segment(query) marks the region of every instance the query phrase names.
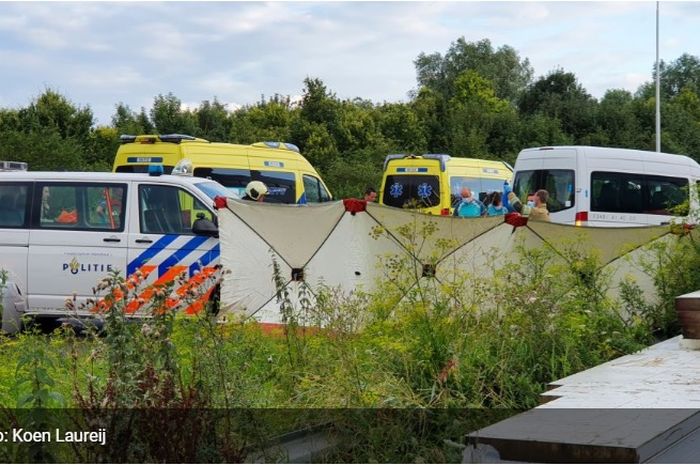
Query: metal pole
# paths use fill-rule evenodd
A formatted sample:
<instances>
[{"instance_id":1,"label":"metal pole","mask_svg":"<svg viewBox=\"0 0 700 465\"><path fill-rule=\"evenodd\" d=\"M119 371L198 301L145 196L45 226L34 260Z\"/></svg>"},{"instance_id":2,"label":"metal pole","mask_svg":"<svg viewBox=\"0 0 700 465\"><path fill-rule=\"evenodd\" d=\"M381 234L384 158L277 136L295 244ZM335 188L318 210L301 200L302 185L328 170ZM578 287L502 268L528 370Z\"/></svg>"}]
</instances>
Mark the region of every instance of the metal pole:
<instances>
[{"instance_id":1,"label":"metal pole","mask_svg":"<svg viewBox=\"0 0 700 465\"><path fill-rule=\"evenodd\" d=\"M661 152L661 128L660 105L660 79L659 56L659 0L656 3L656 71L656 152Z\"/></svg>"}]
</instances>

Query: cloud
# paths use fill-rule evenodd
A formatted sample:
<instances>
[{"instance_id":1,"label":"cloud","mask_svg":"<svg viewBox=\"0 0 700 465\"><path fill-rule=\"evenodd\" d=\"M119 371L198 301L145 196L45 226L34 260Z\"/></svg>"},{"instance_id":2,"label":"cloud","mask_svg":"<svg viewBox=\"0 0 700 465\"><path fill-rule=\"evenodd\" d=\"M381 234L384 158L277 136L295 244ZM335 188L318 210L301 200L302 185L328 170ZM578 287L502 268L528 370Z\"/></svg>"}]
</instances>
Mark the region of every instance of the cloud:
<instances>
[{"instance_id":1,"label":"cloud","mask_svg":"<svg viewBox=\"0 0 700 465\"><path fill-rule=\"evenodd\" d=\"M233 96L250 90L250 84L246 81L237 79L233 76L237 74L234 70L230 72L218 72L208 74L194 81L194 87L203 91L208 95L227 96Z\"/></svg>"},{"instance_id":2,"label":"cloud","mask_svg":"<svg viewBox=\"0 0 700 465\"><path fill-rule=\"evenodd\" d=\"M630 73L623 76L624 88L630 90L636 90L643 84L651 80L651 73L644 74L638 73Z\"/></svg>"},{"instance_id":3,"label":"cloud","mask_svg":"<svg viewBox=\"0 0 700 465\"><path fill-rule=\"evenodd\" d=\"M306 76L318 77L341 98L365 97L377 102L405 100L407 92L416 86L413 62L420 52L445 54L451 43L463 35L469 42L489 38L494 46L511 45L522 58L529 57L538 77L559 66L576 74L578 81L594 95L601 96L608 87L632 89L649 77L654 57L655 4L651 2L179 2L85 2L77 3L0 2L0 86L3 90L3 102L26 102L47 86L68 90L76 101L91 103L100 121L107 121L117 101L134 102L149 109L154 95L172 92L185 102L198 102L215 97L240 106L257 102L262 94L299 95ZM700 3L661 3L662 57L669 62L685 52L700 56L700 39L696 25L700 15Z\"/></svg>"},{"instance_id":4,"label":"cloud","mask_svg":"<svg viewBox=\"0 0 700 465\"><path fill-rule=\"evenodd\" d=\"M144 76L136 70L128 66L112 66L98 70L82 66L75 70L74 81L78 85L96 89L110 89L114 92L122 92L142 86L148 82Z\"/></svg>"},{"instance_id":5,"label":"cloud","mask_svg":"<svg viewBox=\"0 0 700 465\"><path fill-rule=\"evenodd\" d=\"M0 31L8 31L15 32L20 30L26 27L27 21L25 16L18 15L16 16L0 16Z\"/></svg>"},{"instance_id":6,"label":"cloud","mask_svg":"<svg viewBox=\"0 0 700 465\"><path fill-rule=\"evenodd\" d=\"M224 40L234 35L249 34L256 32L272 32L274 28L284 24L293 25L299 29L313 21L313 17L305 12L303 5L274 2L266 3L237 3L231 4L221 3L215 8L209 7L192 18L192 24L204 29L209 37L216 40Z\"/></svg>"},{"instance_id":7,"label":"cloud","mask_svg":"<svg viewBox=\"0 0 700 465\"><path fill-rule=\"evenodd\" d=\"M15 75L30 71L35 71L36 69L44 67L45 63L42 57L37 55L37 54L19 51L3 49L0 49L0 63L7 64L11 63L13 66L4 66L2 72L6 75ZM2 78L0 78L0 83L2 83Z\"/></svg>"},{"instance_id":8,"label":"cloud","mask_svg":"<svg viewBox=\"0 0 700 465\"><path fill-rule=\"evenodd\" d=\"M100 29L94 26L100 22L110 18L114 8L105 3L99 5L87 3L7 3L0 6L0 30L6 30L12 32L14 39L28 45L32 45L51 50L71 48L80 49L94 47L94 35L100 33Z\"/></svg>"},{"instance_id":9,"label":"cloud","mask_svg":"<svg viewBox=\"0 0 700 465\"><path fill-rule=\"evenodd\" d=\"M191 43L188 41L187 34L183 29L174 24L170 24L162 22L151 22L142 24L137 27L137 35L140 39L138 42L138 47L134 52L139 55L151 60L162 61L173 63L187 63L192 61Z\"/></svg>"}]
</instances>

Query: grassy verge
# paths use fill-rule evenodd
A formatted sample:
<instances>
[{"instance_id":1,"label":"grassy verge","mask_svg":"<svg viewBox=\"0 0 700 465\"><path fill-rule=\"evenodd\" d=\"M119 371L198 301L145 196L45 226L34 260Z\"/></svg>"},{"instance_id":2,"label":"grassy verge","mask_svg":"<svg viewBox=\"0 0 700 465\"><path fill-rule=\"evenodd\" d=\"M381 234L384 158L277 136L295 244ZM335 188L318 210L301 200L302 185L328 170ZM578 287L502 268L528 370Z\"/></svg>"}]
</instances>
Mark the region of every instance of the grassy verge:
<instances>
[{"instance_id":1,"label":"grassy verge","mask_svg":"<svg viewBox=\"0 0 700 465\"><path fill-rule=\"evenodd\" d=\"M68 327L47 335L31 331L0 342L0 407L107 409L402 409L406 412L464 409L482 412L481 419L535 406L546 383L646 346L659 334L672 334L673 322L668 318L669 299L698 285L697 266L699 253L693 240L684 239L656 250L656 262L647 264L663 291L660 303L645 303L638 288L628 284L620 302L606 297L610 277L602 271L595 257L572 253L566 260L556 260L548 249L522 249L490 276L455 276L446 284L433 279L416 280L415 267L399 257L385 257L386 280L378 284L380 292L346 294L328 287L296 309L287 299L283 309L288 326L278 334L265 333L254 323L216 325L207 314L184 318L167 309L168 287L156 290L150 305L151 319L135 322L124 319L123 304L112 296L128 291L119 275L110 276L100 285L111 303L105 311L106 326L103 334L90 333L77 338ZM459 448L453 444L478 423L474 418L451 416L430 420L441 428L421 428L421 417L412 417L408 434L406 418L388 415L386 421L363 427L363 420L347 415L335 427L356 439L346 445L335 459L418 461L449 461L459 459ZM214 446L219 459L240 459L247 444L237 436L232 450ZM273 421L280 432L294 427L299 417L293 415ZM320 327L309 331L297 322L307 320ZM148 459L158 455L153 455L127 456ZM394 449L384 446L388 443L401 444Z\"/></svg>"}]
</instances>

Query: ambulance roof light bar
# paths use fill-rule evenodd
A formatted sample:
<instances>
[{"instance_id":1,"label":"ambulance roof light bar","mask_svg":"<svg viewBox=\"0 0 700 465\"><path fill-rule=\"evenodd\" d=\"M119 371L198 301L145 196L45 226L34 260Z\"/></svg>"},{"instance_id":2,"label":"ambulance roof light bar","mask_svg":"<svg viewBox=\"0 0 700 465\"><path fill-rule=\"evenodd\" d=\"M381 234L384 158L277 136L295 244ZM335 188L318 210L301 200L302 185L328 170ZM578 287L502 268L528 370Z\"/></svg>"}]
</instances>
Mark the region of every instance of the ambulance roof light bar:
<instances>
[{"instance_id":1,"label":"ambulance roof light bar","mask_svg":"<svg viewBox=\"0 0 700 465\"><path fill-rule=\"evenodd\" d=\"M204 139L199 139L193 136L182 134L149 135L130 135L124 134L120 136L120 143L123 144L133 143L137 142L143 144L154 144L159 141L178 144L184 141L190 141L209 142Z\"/></svg>"}]
</instances>

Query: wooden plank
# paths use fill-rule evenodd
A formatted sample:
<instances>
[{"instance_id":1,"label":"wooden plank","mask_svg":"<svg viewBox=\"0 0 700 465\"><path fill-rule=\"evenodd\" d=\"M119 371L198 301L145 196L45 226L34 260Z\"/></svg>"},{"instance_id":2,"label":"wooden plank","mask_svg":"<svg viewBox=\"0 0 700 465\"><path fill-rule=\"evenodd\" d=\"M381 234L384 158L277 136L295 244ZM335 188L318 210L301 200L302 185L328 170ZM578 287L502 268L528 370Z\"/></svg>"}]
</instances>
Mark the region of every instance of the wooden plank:
<instances>
[{"instance_id":1,"label":"wooden plank","mask_svg":"<svg viewBox=\"0 0 700 465\"><path fill-rule=\"evenodd\" d=\"M660 409L547 409L535 408L529 411L470 434L469 441L494 447L498 451L501 460L552 463L641 463L651 459L700 428L700 410Z\"/></svg>"},{"instance_id":2,"label":"wooden plank","mask_svg":"<svg viewBox=\"0 0 700 465\"><path fill-rule=\"evenodd\" d=\"M675 306L683 337L689 339L700 339L700 291L695 292L676 297L675 302Z\"/></svg>"},{"instance_id":3,"label":"wooden plank","mask_svg":"<svg viewBox=\"0 0 700 465\"><path fill-rule=\"evenodd\" d=\"M672 457L672 449L683 444L686 452L678 454L683 456L692 451L700 458L700 443L690 443L683 438L696 436L700 430L700 351L683 348L679 336L655 345L637 353L625 356L554 382L542 396L543 404L529 411L470 434L468 442L495 447L503 461L640 463L664 456Z\"/></svg>"}]
</instances>

